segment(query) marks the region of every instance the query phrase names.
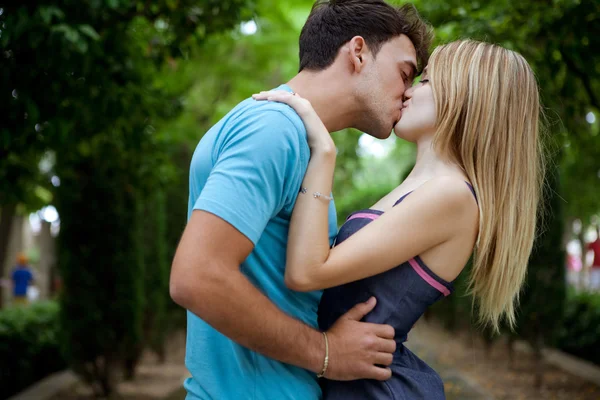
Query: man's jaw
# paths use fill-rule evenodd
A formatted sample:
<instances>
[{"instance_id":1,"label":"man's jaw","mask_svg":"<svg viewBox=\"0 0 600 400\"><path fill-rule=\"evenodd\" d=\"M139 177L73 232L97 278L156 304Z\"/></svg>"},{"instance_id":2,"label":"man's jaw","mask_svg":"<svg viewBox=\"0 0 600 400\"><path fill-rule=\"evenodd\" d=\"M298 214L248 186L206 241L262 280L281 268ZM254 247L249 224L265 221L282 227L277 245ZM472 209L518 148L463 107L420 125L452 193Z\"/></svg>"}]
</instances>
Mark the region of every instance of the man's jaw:
<instances>
[{"instance_id":1,"label":"man's jaw","mask_svg":"<svg viewBox=\"0 0 600 400\"><path fill-rule=\"evenodd\" d=\"M401 107L398 114L398 116L395 120L393 124L393 127L395 127L401 119L403 114L403 110Z\"/></svg>"}]
</instances>

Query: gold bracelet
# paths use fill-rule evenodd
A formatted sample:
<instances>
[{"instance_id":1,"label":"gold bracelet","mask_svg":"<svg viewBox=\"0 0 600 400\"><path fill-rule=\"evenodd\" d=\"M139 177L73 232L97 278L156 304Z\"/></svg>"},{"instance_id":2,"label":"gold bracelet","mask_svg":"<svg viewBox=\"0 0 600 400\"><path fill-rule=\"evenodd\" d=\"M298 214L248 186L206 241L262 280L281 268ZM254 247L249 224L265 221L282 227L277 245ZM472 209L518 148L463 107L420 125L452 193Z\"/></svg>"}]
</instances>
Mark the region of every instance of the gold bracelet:
<instances>
[{"instance_id":1,"label":"gold bracelet","mask_svg":"<svg viewBox=\"0 0 600 400\"><path fill-rule=\"evenodd\" d=\"M320 374L317 375L317 378L323 378L327 370L329 361L329 351L328 338L326 332L322 332L323 335L325 340L325 356L324 361L323 368Z\"/></svg>"},{"instance_id":2,"label":"gold bracelet","mask_svg":"<svg viewBox=\"0 0 600 400\"><path fill-rule=\"evenodd\" d=\"M317 199L322 198L325 200L330 201L334 198L323 194L319 192L314 192L313 195L313 197ZM299 193L306 194L308 190L304 187L301 187Z\"/></svg>"}]
</instances>

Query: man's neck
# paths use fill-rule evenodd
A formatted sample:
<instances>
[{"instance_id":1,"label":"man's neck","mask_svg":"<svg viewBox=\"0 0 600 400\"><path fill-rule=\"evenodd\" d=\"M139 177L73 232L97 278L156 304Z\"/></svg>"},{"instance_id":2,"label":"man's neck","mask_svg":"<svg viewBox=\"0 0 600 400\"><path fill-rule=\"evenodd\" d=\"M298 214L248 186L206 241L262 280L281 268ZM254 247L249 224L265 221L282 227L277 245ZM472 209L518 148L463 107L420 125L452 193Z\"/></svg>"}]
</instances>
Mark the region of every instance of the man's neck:
<instances>
[{"instance_id":1,"label":"man's neck","mask_svg":"<svg viewBox=\"0 0 600 400\"><path fill-rule=\"evenodd\" d=\"M339 72L332 67L323 71L315 72L302 71L289 81L287 85L304 98L310 101L313 107L327 128L329 132L335 132L352 126L357 114L356 104L349 88L339 76Z\"/></svg>"}]
</instances>

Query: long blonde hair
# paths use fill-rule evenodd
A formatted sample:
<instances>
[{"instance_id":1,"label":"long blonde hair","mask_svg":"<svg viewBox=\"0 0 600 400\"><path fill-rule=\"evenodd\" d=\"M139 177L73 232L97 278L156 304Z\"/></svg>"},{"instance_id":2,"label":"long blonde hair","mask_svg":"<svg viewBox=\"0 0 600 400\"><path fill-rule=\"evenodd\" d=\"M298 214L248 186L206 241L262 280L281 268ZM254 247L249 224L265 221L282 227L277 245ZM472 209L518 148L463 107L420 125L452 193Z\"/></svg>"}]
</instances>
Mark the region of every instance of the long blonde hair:
<instances>
[{"instance_id":1,"label":"long blonde hair","mask_svg":"<svg viewBox=\"0 0 600 400\"><path fill-rule=\"evenodd\" d=\"M477 306L479 321L492 326L497 332L501 321L504 317L512 329L515 325L515 312L536 233L536 223L544 177L544 165L540 136L542 110L535 76L527 62L520 54L496 45L469 40L462 40L438 47L431 56L428 68L437 111L437 130L433 145L443 154L447 155L461 166L474 187L480 209L479 230L468 287Z\"/></svg>"}]
</instances>

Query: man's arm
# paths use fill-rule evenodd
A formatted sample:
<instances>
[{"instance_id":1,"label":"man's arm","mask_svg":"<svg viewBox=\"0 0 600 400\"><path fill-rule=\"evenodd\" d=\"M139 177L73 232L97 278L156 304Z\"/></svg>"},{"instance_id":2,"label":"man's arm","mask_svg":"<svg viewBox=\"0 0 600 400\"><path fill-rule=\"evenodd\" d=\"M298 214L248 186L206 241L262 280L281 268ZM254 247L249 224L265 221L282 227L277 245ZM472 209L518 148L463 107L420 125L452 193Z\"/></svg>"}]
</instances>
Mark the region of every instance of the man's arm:
<instances>
[{"instance_id":1,"label":"man's arm","mask_svg":"<svg viewBox=\"0 0 600 400\"><path fill-rule=\"evenodd\" d=\"M194 211L184 232L173 262L170 285L170 293L175 302L197 315L226 336L246 347L272 358L319 373L323 367L325 346L322 334L284 313L248 281L240 270L240 265L254 248L252 242L229 224L216 216L204 211ZM390 370L375 365L390 365L395 347L392 328L388 326L357 322L374 307L374 302L359 304L336 323L328 333L330 344L330 364L326 376L331 379L344 380L363 378L384 380L390 377Z\"/></svg>"}]
</instances>

